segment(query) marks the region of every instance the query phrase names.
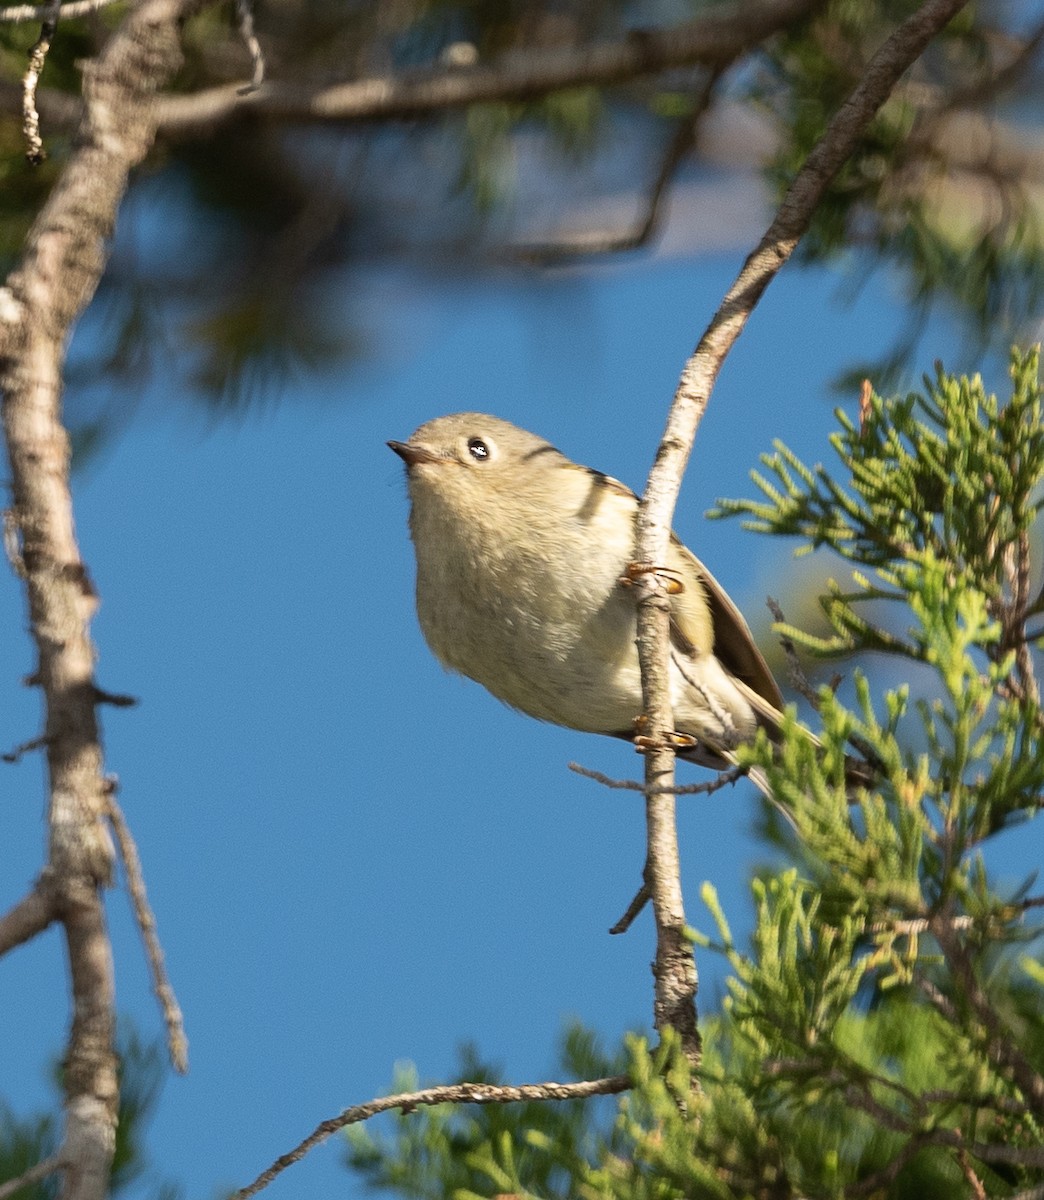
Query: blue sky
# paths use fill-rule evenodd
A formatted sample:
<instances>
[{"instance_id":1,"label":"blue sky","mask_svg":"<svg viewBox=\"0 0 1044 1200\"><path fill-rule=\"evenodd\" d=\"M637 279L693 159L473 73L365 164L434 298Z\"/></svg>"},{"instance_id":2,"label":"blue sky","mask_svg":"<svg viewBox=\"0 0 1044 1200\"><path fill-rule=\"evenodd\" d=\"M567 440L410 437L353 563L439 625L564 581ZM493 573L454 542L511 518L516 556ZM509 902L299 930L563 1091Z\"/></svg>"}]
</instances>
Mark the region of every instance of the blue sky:
<instances>
[{"instance_id":1,"label":"blue sky","mask_svg":"<svg viewBox=\"0 0 1044 1200\"><path fill-rule=\"evenodd\" d=\"M412 1059L427 1082L449 1075L459 1043L472 1040L516 1082L549 1078L562 1024L575 1016L613 1042L650 1024L653 933L648 912L624 938L607 935L636 889L645 849L641 798L603 789L565 769L572 758L615 776L639 776L642 764L627 745L541 725L504 708L472 683L444 673L426 649L416 623L402 464L384 446L433 416L466 408L491 411L544 434L571 456L642 487L681 367L742 258L738 252L642 257L527 279L440 280L406 269L374 271L361 283L373 334L369 360L349 371L296 384L281 402L237 421L210 421L161 386L151 391L119 437L75 482L80 543L103 600L94 628L100 686L140 697L137 709L103 711L107 768L118 776L190 1041L190 1075L169 1080L148 1139L157 1178L174 1179L196 1200L245 1184L321 1120L387 1089L395 1062ZM886 278L873 278L851 308L838 304L838 275L789 269L772 287L726 365L699 436L675 524L766 637L765 595L800 590L789 550L701 516L718 496L749 494L748 472L777 436L809 460L828 460L833 401L826 384L841 367L883 351L906 318ZM23 1113L50 1103L49 1064L61 1049L68 1019L63 948L54 932L0 961L0 1008L5 1026L5 1093ZM749 837L757 806L746 786L680 802L683 877L690 923L708 927L697 897L702 880L713 881L738 932L749 926L748 877L763 851ZM7 907L28 888L42 860L42 763L33 756L5 770L0 840L8 849L0 902ZM4 748L38 731L38 696L18 683L34 666L21 591L10 573L0 575ZM149 1038L162 1030L123 889L109 898L120 1010ZM284 1198L363 1194L342 1168L336 1140L282 1177L267 1194ZM998 866L1013 877L1031 871L1041 852L1036 826L1004 846ZM919 371L960 351L959 333L942 319L929 330ZM701 954L702 1008L721 994L722 965Z\"/></svg>"}]
</instances>

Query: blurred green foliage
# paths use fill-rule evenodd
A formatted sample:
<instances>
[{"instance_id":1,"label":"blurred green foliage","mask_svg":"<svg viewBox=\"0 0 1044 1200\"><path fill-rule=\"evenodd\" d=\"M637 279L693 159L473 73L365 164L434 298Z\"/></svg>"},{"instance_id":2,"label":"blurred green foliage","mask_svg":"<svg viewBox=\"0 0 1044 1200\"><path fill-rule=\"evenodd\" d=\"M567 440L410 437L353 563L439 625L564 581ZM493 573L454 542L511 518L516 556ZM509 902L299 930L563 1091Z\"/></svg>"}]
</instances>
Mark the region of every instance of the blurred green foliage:
<instances>
[{"instance_id":1,"label":"blurred green foliage","mask_svg":"<svg viewBox=\"0 0 1044 1200\"><path fill-rule=\"evenodd\" d=\"M525 102L505 101L400 122L328 125L242 120L161 139L127 206L113 261L96 303L107 313L90 366L79 362L77 386L106 390L107 371L118 369L127 395L177 370L185 394L236 407L276 394L293 374L352 362L367 346L354 305L331 312L329 291L373 263L420 259L437 271L504 269L520 227L531 244L535 211L554 221L594 192L647 190L708 80L701 69L674 69L604 89L573 87ZM873 373L882 388L907 357L931 305L943 299L968 321L971 347L1004 346L1039 312L1044 276L1037 156L1015 127L1003 126L1004 153L971 137L960 122L970 116L989 122L1040 80L1030 31L1019 26L1020 8L973 3L949 27L883 110L822 204L801 251L805 262L846 261L856 281L880 264L899 271L910 310L909 333L884 362L856 366L852 379ZM463 70L521 52L536 55L629 36L628 32L686 21L712 4L615 0L400 0L375 4L265 0L254 16L272 80L309 85L429 68ZM825 0L811 16L750 51L712 90L710 108L727 100L757 106L771 129L776 147L764 170L776 189L784 188L886 34L917 6L914 0ZM0 260L9 266L69 149L73 125L42 113L48 162L35 170L24 162L16 88L36 28L0 26L0 79L10 84L0 131ZM228 8L208 8L185 27L186 62L177 86L184 93L246 78L250 64ZM95 54L122 11L119 3L90 17L61 23L41 79L42 101L79 92L79 62ZM107 415L82 416L87 439L102 436ZM534 270L531 252L513 263L518 271ZM698 148L680 168L700 170Z\"/></svg>"}]
</instances>

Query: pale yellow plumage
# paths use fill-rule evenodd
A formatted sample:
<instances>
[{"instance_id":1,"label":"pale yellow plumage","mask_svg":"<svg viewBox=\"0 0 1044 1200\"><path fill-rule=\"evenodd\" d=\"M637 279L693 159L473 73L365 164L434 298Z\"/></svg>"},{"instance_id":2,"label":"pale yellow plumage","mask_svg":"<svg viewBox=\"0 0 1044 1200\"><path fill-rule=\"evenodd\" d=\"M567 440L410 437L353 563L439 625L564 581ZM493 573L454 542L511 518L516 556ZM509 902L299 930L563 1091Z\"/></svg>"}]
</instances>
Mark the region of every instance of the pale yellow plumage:
<instances>
[{"instance_id":1,"label":"pale yellow plumage","mask_svg":"<svg viewBox=\"0 0 1044 1200\"><path fill-rule=\"evenodd\" d=\"M463 412L426 423L405 443L388 443L406 462L411 503L410 526L417 557L417 605L421 627L433 652L447 666L471 677L505 702L537 718L585 731L629 737L642 707L634 598L620 581L635 554L636 496L618 481L572 462L542 439L495 417ZM758 725L777 730L782 702L779 691L738 610L701 562L675 538L666 565L683 586L672 599L672 700L676 729L699 741L691 756L709 765L722 766L736 745L753 737Z\"/></svg>"}]
</instances>

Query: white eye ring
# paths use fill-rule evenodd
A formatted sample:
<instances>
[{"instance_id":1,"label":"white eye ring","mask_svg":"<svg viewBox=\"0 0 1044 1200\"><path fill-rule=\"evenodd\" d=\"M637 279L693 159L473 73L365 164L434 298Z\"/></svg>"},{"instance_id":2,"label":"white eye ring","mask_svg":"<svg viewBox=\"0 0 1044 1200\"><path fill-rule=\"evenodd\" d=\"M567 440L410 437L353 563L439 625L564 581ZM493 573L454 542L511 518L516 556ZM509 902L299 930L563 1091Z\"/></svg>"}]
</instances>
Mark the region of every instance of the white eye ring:
<instances>
[{"instance_id":1,"label":"white eye ring","mask_svg":"<svg viewBox=\"0 0 1044 1200\"><path fill-rule=\"evenodd\" d=\"M478 462L485 462L489 460L491 456L491 447L484 439L477 437L468 438L467 445L467 449L470 456Z\"/></svg>"}]
</instances>

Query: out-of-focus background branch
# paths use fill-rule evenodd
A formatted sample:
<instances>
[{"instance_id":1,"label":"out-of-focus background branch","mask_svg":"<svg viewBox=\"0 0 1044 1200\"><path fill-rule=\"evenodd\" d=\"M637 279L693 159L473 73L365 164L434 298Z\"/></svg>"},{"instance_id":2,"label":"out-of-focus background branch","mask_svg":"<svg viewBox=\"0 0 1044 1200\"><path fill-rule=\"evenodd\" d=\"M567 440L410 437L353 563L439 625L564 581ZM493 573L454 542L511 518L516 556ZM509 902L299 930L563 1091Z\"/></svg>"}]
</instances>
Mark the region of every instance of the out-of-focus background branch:
<instances>
[{"instance_id":1,"label":"out-of-focus background branch","mask_svg":"<svg viewBox=\"0 0 1044 1200\"><path fill-rule=\"evenodd\" d=\"M141 194L176 205L178 220L154 231L144 258L121 248L106 279L98 310L105 313L107 353L78 365L77 384L122 377L130 396L148 380L175 371L219 406L236 406L279 394L281 379L358 356L365 340L352 306L333 314L322 300L333 280L375 261L400 256L480 276L531 263L533 245L599 252L643 240L658 210L681 203L698 175L758 166L782 189L886 32L908 5L780 1L699 7L685 20L650 10L637 27L627 4L414 5L304 5L275 0L255 22L268 69L264 85L241 95L253 68L235 23L225 12L207 11L186 27L187 61L176 90L160 107L161 140ZM1017 7L973 12L953 26L882 114L818 214L802 256L807 263L849 259L854 282L881 264L897 269L915 315L909 335L936 305L958 306L973 338L1002 344L1033 318L1040 296L1044 148L1020 98L1033 96L1039 80L1039 29ZM107 8L63 22L37 89L48 164L30 175L20 169L19 82L33 28L5 25L6 181L0 216L0 251L13 255L41 196L61 166L77 109L77 65L102 43L119 10ZM85 440L98 436L117 413L77 413ZM859 363L851 373L903 364L909 338L883 363ZM185 241L181 229L214 231Z\"/></svg>"}]
</instances>

